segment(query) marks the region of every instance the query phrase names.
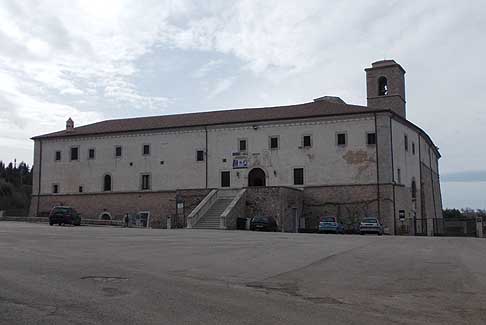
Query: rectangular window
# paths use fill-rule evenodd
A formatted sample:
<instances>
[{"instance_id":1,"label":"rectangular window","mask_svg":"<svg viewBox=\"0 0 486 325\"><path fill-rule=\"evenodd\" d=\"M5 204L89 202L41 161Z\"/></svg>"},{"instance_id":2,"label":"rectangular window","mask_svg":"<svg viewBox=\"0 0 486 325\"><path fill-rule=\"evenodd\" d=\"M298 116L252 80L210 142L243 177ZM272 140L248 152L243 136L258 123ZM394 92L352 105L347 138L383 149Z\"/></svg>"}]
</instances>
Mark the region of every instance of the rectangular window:
<instances>
[{"instance_id":1,"label":"rectangular window","mask_svg":"<svg viewBox=\"0 0 486 325\"><path fill-rule=\"evenodd\" d=\"M304 135L302 139L302 144L304 148L308 148L312 147L312 139L311 135Z\"/></svg>"},{"instance_id":2,"label":"rectangular window","mask_svg":"<svg viewBox=\"0 0 486 325\"><path fill-rule=\"evenodd\" d=\"M408 136L406 135L404 135L404 145L405 151L408 151Z\"/></svg>"},{"instance_id":3,"label":"rectangular window","mask_svg":"<svg viewBox=\"0 0 486 325\"><path fill-rule=\"evenodd\" d=\"M52 192L55 194L59 193L59 185L57 184L53 184L52 188Z\"/></svg>"},{"instance_id":4,"label":"rectangular window","mask_svg":"<svg viewBox=\"0 0 486 325\"><path fill-rule=\"evenodd\" d=\"M397 180L398 184L401 184L401 171L398 167L397 172Z\"/></svg>"},{"instance_id":5,"label":"rectangular window","mask_svg":"<svg viewBox=\"0 0 486 325\"><path fill-rule=\"evenodd\" d=\"M143 146L143 155L145 156L150 155L150 145L146 145L148 144L144 145Z\"/></svg>"},{"instance_id":6,"label":"rectangular window","mask_svg":"<svg viewBox=\"0 0 486 325\"><path fill-rule=\"evenodd\" d=\"M83 192L83 186L79 186L78 190L80 194L81 193Z\"/></svg>"},{"instance_id":7,"label":"rectangular window","mask_svg":"<svg viewBox=\"0 0 486 325\"><path fill-rule=\"evenodd\" d=\"M71 161L75 161L79 159L79 147L71 147L71 149L70 153L71 153L70 157Z\"/></svg>"},{"instance_id":8,"label":"rectangular window","mask_svg":"<svg viewBox=\"0 0 486 325\"><path fill-rule=\"evenodd\" d=\"M116 146L115 149L115 157L117 157L117 158L122 156L122 147L120 146Z\"/></svg>"},{"instance_id":9,"label":"rectangular window","mask_svg":"<svg viewBox=\"0 0 486 325\"><path fill-rule=\"evenodd\" d=\"M150 180L150 175L148 174L142 174L141 179L141 189L144 190L150 190L150 185L151 187Z\"/></svg>"},{"instance_id":10,"label":"rectangular window","mask_svg":"<svg viewBox=\"0 0 486 325\"><path fill-rule=\"evenodd\" d=\"M304 183L304 169L302 168L294 168L293 172L294 180L294 185L303 185Z\"/></svg>"},{"instance_id":11,"label":"rectangular window","mask_svg":"<svg viewBox=\"0 0 486 325\"><path fill-rule=\"evenodd\" d=\"M376 133L368 133L367 136L367 145L376 145Z\"/></svg>"},{"instance_id":12,"label":"rectangular window","mask_svg":"<svg viewBox=\"0 0 486 325\"><path fill-rule=\"evenodd\" d=\"M279 137L277 136L274 136L270 137L270 149L279 149Z\"/></svg>"},{"instance_id":13,"label":"rectangular window","mask_svg":"<svg viewBox=\"0 0 486 325\"><path fill-rule=\"evenodd\" d=\"M95 149L92 148L88 150L88 159L91 160L95 159Z\"/></svg>"},{"instance_id":14,"label":"rectangular window","mask_svg":"<svg viewBox=\"0 0 486 325\"><path fill-rule=\"evenodd\" d=\"M222 171L221 174L221 187L230 187L230 172L228 171Z\"/></svg>"},{"instance_id":15,"label":"rectangular window","mask_svg":"<svg viewBox=\"0 0 486 325\"><path fill-rule=\"evenodd\" d=\"M56 151L55 154L55 161L61 161L61 151Z\"/></svg>"},{"instance_id":16,"label":"rectangular window","mask_svg":"<svg viewBox=\"0 0 486 325\"><path fill-rule=\"evenodd\" d=\"M198 150L196 153L196 161L204 161L204 151L202 150Z\"/></svg>"},{"instance_id":17,"label":"rectangular window","mask_svg":"<svg viewBox=\"0 0 486 325\"><path fill-rule=\"evenodd\" d=\"M415 155L415 144L416 143L412 142L412 154Z\"/></svg>"},{"instance_id":18,"label":"rectangular window","mask_svg":"<svg viewBox=\"0 0 486 325\"><path fill-rule=\"evenodd\" d=\"M239 152L246 152L247 150L247 140L245 139L239 139L238 142L238 146Z\"/></svg>"},{"instance_id":19,"label":"rectangular window","mask_svg":"<svg viewBox=\"0 0 486 325\"><path fill-rule=\"evenodd\" d=\"M346 144L346 133L337 133L336 138L336 142L338 146L345 146Z\"/></svg>"}]
</instances>

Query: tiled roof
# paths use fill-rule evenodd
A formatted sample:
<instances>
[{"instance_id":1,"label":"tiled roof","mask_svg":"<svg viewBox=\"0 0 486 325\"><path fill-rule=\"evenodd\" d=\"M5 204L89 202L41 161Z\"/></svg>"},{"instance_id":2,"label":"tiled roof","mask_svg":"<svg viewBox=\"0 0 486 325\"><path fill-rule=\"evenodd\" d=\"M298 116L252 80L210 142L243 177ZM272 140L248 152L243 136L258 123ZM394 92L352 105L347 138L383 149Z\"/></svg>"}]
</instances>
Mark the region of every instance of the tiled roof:
<instances>
[{"instance_id":1,"label":"tiled roof","mask_svg":"<svg viewBox=\"0 0 486 325\"><path fill-rule=\"evenodd\" d=\"M33 137L33 139L80 136L113 133L120 133L138 131L189 127L254 122L295 119L364 113L374 112L379 110L363 106L350 105L327 101L317 101L308 103L286 106L242 109L224 110L207 112L145 117L109 120L99 122L74 128L68 131L65 130Z\"/></svg>"}]
</instances>

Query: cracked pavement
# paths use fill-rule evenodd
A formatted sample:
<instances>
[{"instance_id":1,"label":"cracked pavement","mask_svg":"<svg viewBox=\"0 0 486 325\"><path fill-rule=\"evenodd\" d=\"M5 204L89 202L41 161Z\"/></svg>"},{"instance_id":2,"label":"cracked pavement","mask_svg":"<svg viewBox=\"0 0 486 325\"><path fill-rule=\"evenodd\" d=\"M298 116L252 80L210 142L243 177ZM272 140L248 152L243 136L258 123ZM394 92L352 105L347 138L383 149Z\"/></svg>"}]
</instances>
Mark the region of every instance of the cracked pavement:
<instances>
[{"instance_id":1,"label":"cracked pavement","mask_svg":"<svg viewBox=\"0 0 486 325\"><path fill-rule=\"evenodd\" d=\"M473 238L439 238L268 233L236 231L133 229L102 227L63 227L0 221L0 324L315 324L486 324L486 240Z\"/></svg>"}]
</instances>

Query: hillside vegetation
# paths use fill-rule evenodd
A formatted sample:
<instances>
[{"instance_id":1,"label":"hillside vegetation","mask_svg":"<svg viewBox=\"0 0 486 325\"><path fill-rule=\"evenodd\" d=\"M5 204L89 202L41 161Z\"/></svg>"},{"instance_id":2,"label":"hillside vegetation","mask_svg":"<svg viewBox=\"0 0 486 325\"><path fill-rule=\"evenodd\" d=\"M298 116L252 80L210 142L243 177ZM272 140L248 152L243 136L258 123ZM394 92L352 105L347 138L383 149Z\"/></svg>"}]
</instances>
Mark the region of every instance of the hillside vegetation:
<instances>
[{"instance_id":1,"label":"hillside vegetation","mask_svg":"<svg viewBox=\"0 0 486 325\"><path fill-rule=\"evenodd\" d=\"M9 163L7 166L0 160L0 210L14 210L26 213L29 207L32 190L32 170L26 163L22 162L17 166L16 163Z\"/></svg>"}]
</instances>

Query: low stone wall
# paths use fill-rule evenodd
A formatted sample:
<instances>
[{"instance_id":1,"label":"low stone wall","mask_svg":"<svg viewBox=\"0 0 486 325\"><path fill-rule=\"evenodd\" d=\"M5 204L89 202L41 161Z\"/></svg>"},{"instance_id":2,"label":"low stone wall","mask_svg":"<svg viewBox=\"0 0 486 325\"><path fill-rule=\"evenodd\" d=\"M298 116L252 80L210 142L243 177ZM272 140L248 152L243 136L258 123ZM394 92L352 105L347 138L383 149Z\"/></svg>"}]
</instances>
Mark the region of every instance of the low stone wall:
<instances>
[{"instance_id":1,"label":"low stone wall","mask_svg":"<svg viewBox=\"0 0 486 325\"><path fill-rule=\"evenodd\" d=\"M40 223L49 223L49 217L20 217L4 216L0 217L0 221L10 221L19 222ZM81 225L87 225L110 226L124 226L123 222L119 220L109 220L89 219L81 219Z\"/></svg>"},{"instance_id":2,"label":"low stone wall","mask_svg":"<svg viewBox=\"0 0 486 325\"><path fill-rule=\"evenodd\" d=\"M41 217L20 217L4 216L0 216L0 221L11 221L24 222L43 223L48 223L49 218Z\"/></svg>"},{"instance_id":3,"label":"low stone wall","mask_svg":"<svg viewBox=\"0 0 486 325\"><path fill-rule=\"evenodd\" d=\"M101 193L91 194L85 193L65 195L43 195L39 197L35 196L32 197L31 205L29 217L37 217L37 204L39 204L39 215L47 213L55 206L60 205L70 206L76 209L81 215L83 219L100 219L101 213L110 213L112 220L123 220L123 216L128 213L132 214L144 211L149 211L151 227L156 228L167 228L167 217L172 216L172 227L185 227L185 218L210 190L204 189L198 189L196 190L184 190L160 192L141 192L119 193ZM184 203L184 208L179 212L176 207L177 200Z\"/></svg>"}]
</instances>

